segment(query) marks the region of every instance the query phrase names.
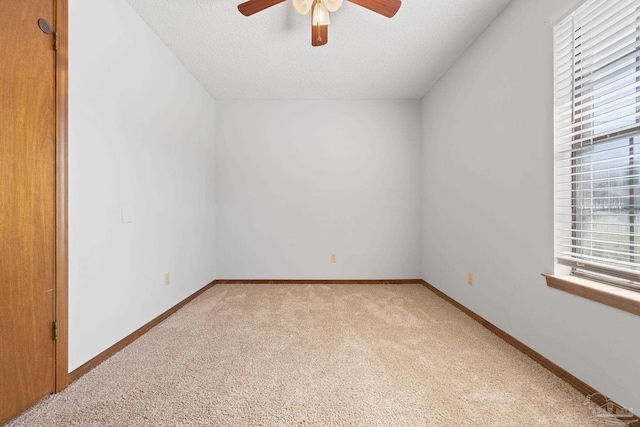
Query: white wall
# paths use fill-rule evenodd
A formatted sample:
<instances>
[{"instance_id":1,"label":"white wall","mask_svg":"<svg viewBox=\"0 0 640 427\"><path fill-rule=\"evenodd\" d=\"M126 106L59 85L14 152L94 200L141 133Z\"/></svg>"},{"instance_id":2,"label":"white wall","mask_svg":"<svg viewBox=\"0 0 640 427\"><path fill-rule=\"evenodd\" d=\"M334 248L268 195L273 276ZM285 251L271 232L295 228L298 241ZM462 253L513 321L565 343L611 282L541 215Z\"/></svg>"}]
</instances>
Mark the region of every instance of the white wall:
<instances>
[{"instance_id":1,"label":"white wall","mask_svg":"<svg viewBox=\"0 0 640 427\"><path fill-rule=\"evenodd\" d=\"M217 272L219 278L299 279L304 278L418 278L420 274L420 102L416 100L389 101L218 101L216 105L216 184ZM330 264L330 253L337 253L338 263Z\"/></svg>"},{"instance_id":2,"label":"white wall","mask_svg":"<svg viewBox=\"0 0 640 427\"><path fill-rule=\"evenodd\" d=\"M640 410L640 317L546 287L540 273L554 271L553 218L553 138L552 23L577 3L573 0L514 0L509 6L427 95L423 101L423 166L424 192L423 237L424 243L423 278L432 284L622 405ZM467 270L475 273L475 286L467 285Z\"/></svg>"},{"instance_id":3,"label":"white wall","mask_svg":"<svg viewBox=\"0 0 640 427\"><path fill-rule=\"evenodd\" d=\"M70 318L69 369L74 369L205 285L215 279L214 166L214 101L123 0L70 0L69 180L69 264ZM131 207L134 217L133 223L121 223L121 207ZM171 272L171 286L164 286L164 272Z\"/></svg>"}]
</instances>

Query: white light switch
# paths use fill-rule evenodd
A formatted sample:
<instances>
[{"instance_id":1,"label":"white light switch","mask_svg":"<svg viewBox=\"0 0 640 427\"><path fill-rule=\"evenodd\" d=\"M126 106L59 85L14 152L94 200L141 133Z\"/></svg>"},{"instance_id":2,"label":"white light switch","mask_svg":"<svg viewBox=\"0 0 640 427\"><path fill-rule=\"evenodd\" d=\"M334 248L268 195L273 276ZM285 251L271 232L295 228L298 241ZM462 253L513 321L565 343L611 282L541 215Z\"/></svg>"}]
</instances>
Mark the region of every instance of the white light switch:
<instances>
[{"instance_id":1,"label":"white light switch","mask_svg":"<svg viewBox=\"0 0 640 427\"><path fill-rule=\"evenodd\" d=\"M123 207L121 210L121 222L124 223L133 223L134 216L133 215L133 209L129 207Z\"/></svg>"}]
</instances>

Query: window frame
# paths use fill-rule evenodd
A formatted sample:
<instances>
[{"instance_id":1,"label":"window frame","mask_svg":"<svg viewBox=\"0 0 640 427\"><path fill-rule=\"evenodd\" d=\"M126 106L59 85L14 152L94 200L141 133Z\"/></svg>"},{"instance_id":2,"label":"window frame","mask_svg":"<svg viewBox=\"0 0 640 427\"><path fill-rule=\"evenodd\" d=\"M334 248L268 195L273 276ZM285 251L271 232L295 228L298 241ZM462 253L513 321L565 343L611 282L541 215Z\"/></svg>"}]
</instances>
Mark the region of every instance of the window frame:
<instances>
[{"instance_id":1,"label":"window frame","mask_svg":"<svg viewBox=\"0 0 640 427\"><path fill-rule=\"evenodd\" d=\"M601 82L605 86L615 83L620 76L625 77L626 67L631 66L632 75L640 72L640 36L635 37L635 44L622 44L623 48L630 47L629 51L625 52L614 44L605 47L611 51L598 51L599 56L612 60L596 65L598 61L592 63L590 72L597 76L590 80L584 78L590 74L581 75L582 63L577 71L575 66L584 60L583 51L576 48L576 41L582 37L594 37L587 32L581 33L582 27L575 28L575 16L592 6L601 7L595 0L586 0L570 13L553 24L554 45L565 43L559 52L554 46L553 67L554 101L570 96L569 106L554 112L554 151L565 156L562 160L554 159L555 188L554 193L554 253L556 270L554 275L544 274L548 286L603 303L640 316L640 234L634 234L640 227L640 206L637 202L640 195L640 159L635 159L640 149L640 105L613 104L604 109L604 117L620 108L622 112L635 108L635 126L631 123L626 126L622 123L603 134L597 134L590 141L588 132L594 132L598 125L597 117L603 114L601 109L598 115L591 116L588 111L595 110L598 97L590 97L589 93ZM593 230L593 224L599 224L592 219L597 213L593 184L599 178L586 180L588 188L584 189L575 182L585 183L584 179L577 177L581 174L597 174L607 170L590 169L596 162L612 162L623 158L629 164L621 166L628 169L627 177L609 176L603 180L612 182L619 178L626 184L611 188L626 191L628 195L616 196L629 202L619 207L628 217L628 222L619 224L628 227L626 232L598 231ZM597 159L598 153L620 150L624 152L625 145L602 148L608 143L622 142L628 140L629 152L628 156ZM640 103L640 75L629 86L632 93L628 94L635 104ZM558 166L563 161L563 168L570 168L570 181L562 182L563 190L559 190ZM559 64L567 65L567 49L570 49L570 86L561 85L568 80L559 77L565 72ZM571 227L565 227L559 235L559 214L571 217ZM558 133L558 123L568 124L570 140ZM569 193L569 206L560 206L558 194L562 192ZM608 9L593 9L589 12L592 16L608 13ZM627 236L627 242L612 240L612 235ZM617 8L615 14L626 10L626 5L613 5L611 9ZM602 126L627 118L623 115L619 118L603 122ZM612 75L596 73L611 66L614 71L606 70ZM591 103L591 110L582 111L581 105ZM604 212L616 210L602 202ZM640 31L640 18L637 18L634 32ZM603 235L602 240L593 239L594 232ZM616 259L619 256L629 256L629 261ZM565 248L561 252L560 247L571 247L569 257ZM557 92L556 86L564 88L565 92ZM619 264L630 263L629 270ZM576 96L576 89L580 89L579 101ZM608 193L603 199L611 199L612 195ZM568 33L570 38L569 47L566 43ZM632 60L631 64L626 64L625 58ZM588 196L581 196L585 191L590 192ZM590 29L597 34L597 26ZM556 32L562 36L556 41ZM593 152L588 151L588 147L594 147ZM592 44L587 50L595 49ZM584 222L585 215L590 221ZM617 80L608 81L607 77ZM611 93L605 92L604 98ZM566 138L562 144L560 138ZM618 72L618 67L625 68ZM570 94L565 91L570 87ZM560 152L558 147L564 145ZM564 52L560 57L556 54ZM586 205L587 213L583 213ZM615 56L619 51L621 56ZM584 86L591 86L584 90ZM582 129L586 125L586 132ZM599 243L600 247L592 243Z\"/></svg>"}]
</instances>

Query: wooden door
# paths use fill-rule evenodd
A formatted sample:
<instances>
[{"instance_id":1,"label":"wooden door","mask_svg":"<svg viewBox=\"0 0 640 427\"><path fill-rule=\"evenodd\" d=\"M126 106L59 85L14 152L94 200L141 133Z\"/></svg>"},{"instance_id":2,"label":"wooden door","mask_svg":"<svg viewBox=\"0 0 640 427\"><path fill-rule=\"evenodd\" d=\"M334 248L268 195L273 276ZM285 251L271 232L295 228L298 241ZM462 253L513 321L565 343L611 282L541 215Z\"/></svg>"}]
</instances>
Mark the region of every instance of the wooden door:
<instances>
[{"instance_id":1,"label":"wooden door","mask_svg":"<svg viewBox=\"0 0 640 427\"><path fill-rule=\"evenodd\" d=\"M41 17L54 26L54 0L0 0L0 266L0 424L9 420L54 390L54 351L53 328L54 312L55 186L56 161L55 139L55 57L53 34L47 34L39 28L38 21Z\"/></svg>"}]
</instances>

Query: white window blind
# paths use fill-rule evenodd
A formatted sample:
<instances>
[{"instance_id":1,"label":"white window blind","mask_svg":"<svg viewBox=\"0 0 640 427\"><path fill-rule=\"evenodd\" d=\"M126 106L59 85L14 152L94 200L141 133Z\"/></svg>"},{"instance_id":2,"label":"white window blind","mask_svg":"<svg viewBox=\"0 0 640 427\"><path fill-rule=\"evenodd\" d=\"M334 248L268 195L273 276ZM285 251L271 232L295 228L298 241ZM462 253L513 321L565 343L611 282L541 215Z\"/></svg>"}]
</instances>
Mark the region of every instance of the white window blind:
<instances>
[{"instance_id":1,"label":"white window blind","mask_svg":"<svg viewBox=\"0 0 640 427\"><path fill-rule=\"evenodd\" d=\"M572 273L640 291L640 0L588 0L570 15L558 23L554 29L555 196L556 252L557 262L571 267Z\"/></svg>"}]
</instances>

